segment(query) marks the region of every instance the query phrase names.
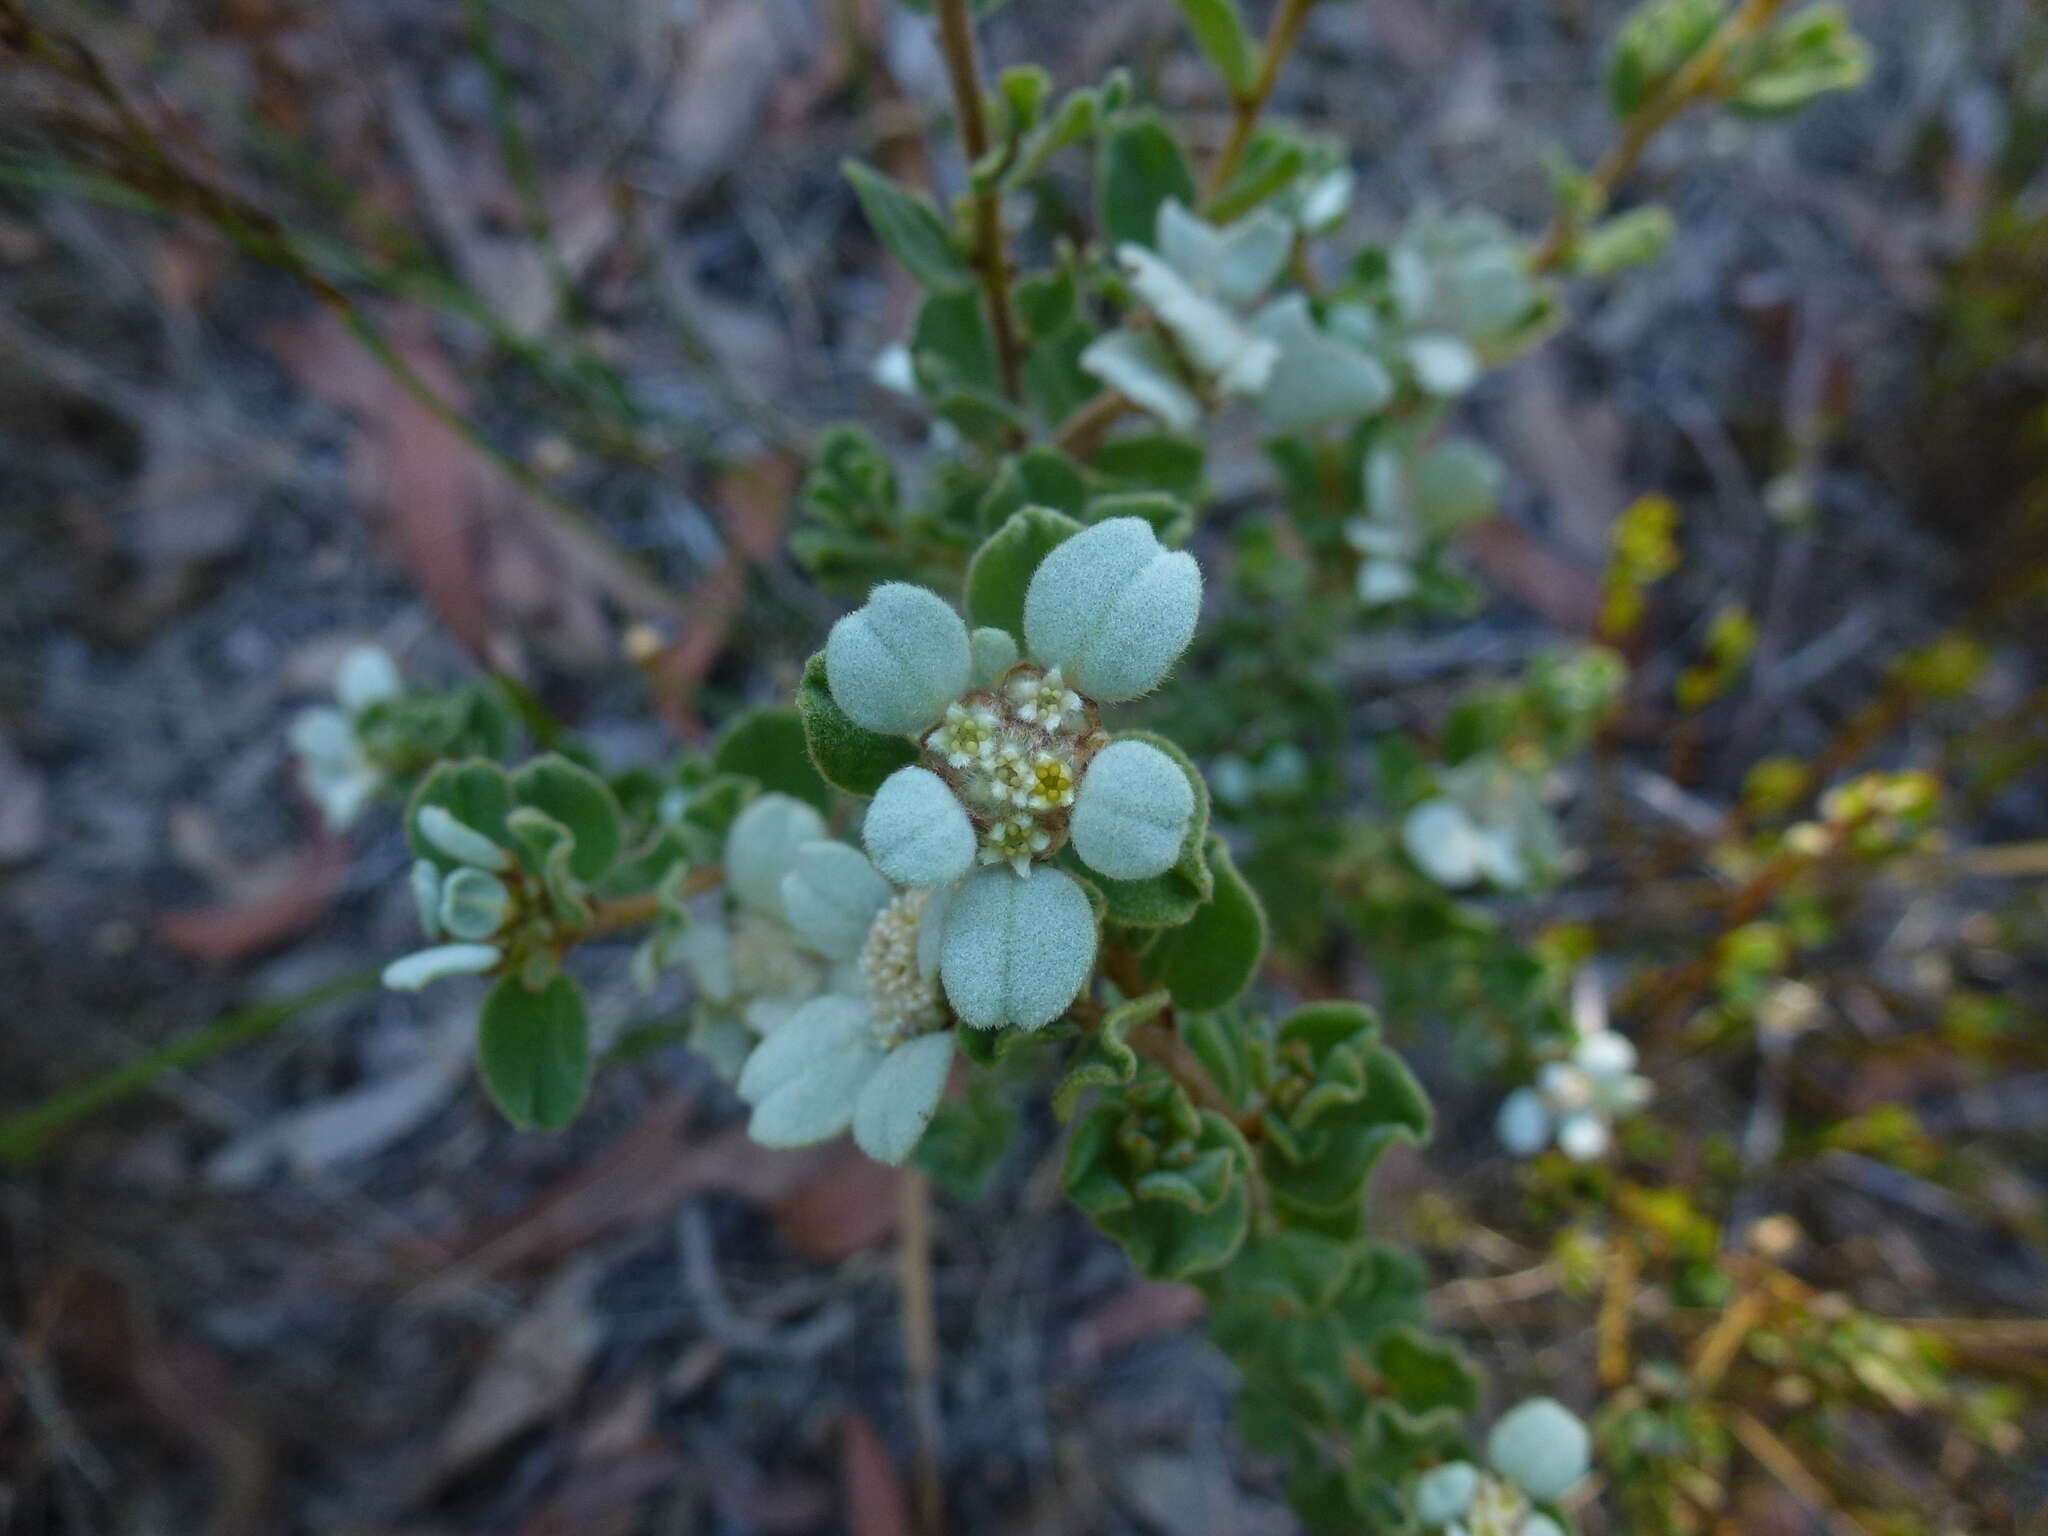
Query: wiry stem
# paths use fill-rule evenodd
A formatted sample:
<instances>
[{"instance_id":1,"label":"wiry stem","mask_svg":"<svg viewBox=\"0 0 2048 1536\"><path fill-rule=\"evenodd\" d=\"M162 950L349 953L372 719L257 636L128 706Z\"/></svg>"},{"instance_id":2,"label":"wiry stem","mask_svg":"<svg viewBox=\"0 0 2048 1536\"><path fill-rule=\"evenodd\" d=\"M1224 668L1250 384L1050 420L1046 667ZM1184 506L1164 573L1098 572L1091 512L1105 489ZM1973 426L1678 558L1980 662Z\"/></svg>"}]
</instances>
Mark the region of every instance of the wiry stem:
<instances>
[{"instance_id":1,"label":"wiry stem","mask_svg":"<svg viewBox=\"0 0 2048 1536\"><path fill-rule=\"evenodd\" d=\"M1212 204L1227 189L1240 166L1251 139L1275 89L1279 73L1317 0L1283 0L1264 47L1261 68L1252 85L1233 101L1233 123L1230 137L1209 174L1204 201Z\"/></svg>"},{"instance_id":2,"label":"wiry stem","mask_svg":"<svg viewBox=\"0 0 2048 1536\"><path fill-rule=\"evenodd\" d=\"M931 1197L929 1180L921 1172L905 1171L900 1184L897 1259L908 1395L915 1439L917 1504L922 1536L941 1536L944 1523L938 1383L939 1346L932 1284L930 1227Z\"/></svg>"},{"instance_id":3,"label":"wiry stem","mask_svg":"<svg viewBox=\"0 0 2048 1536\"><path fill-rule=\"evenodd\" d=\"M1001 223L1000 191L990 186L974 191L974 265L987 303L1003 389L1008 400L1021 401L1021 355L1009 290L1009 269ZM946 61L965 155L970 169L982 161L990 146L976 46L967 0L936 0L939 42Z\"/></svg>"},{"instance_id":4,"label":"wiry stem","mask_svg":"<svg viewBox=\"0 0 2048 1536\"><path fill-rule=\"evenodd\" d=\"M1690 106L1714 94L1721 84L1722 70L1735 50L1758 35L1784 5L1786 0L1746 0L1717 31L1662 87L1636 106L1623 126L1623 131L1592 172L1591 183L1602 205L1633 171L1655 137ZM1560 208L1531 257L1531 269L1538 274L1555 270L1568 254L1578 232L1576 214L1570 206Z\"/></svg>"}]
</instances>

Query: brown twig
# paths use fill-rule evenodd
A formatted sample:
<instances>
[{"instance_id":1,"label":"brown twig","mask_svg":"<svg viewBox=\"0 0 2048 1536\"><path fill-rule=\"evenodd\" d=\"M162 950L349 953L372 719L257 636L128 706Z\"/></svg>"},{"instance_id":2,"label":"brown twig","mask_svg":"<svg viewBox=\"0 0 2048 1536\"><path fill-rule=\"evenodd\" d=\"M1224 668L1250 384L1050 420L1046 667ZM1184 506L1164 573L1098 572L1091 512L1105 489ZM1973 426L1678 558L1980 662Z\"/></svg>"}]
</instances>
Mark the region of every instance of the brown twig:
<instances>
[{"instance_id":1,"label":"brown twig","mask_svg":"<svg viewBox=\"0 0 2048 1536\"><path fill-rule=\"evenodd\" d=\"M611 899L599 899L593 903L593 920L576 934L578 942L610 935L654 921L662 911L659 892L649 891ZM684 882L682 895L687 899L716 888L724 879L723 866L707 865L690 871Z\"/></svg>"},{"instance_id":2,"label":"brown twig","mask_svg":"<svg viewBox=\"0 0 2048 1536\"><path fill-rule=\"evenodd\" d=\"M1631 112L1617 141L1611 146L1593 171L1590 183L1602 204L1631 173L1654 138L1689 107L1713 94L1722 84L1722 70L1735 50L1755 37L1784 6L1786 0L1746 0L1669 80ZM1531 269L1539 274L1555 270L1569 252L1578 230L1575 209L1561 206L1531 257Z\"/></svg>"},{"instance_id":3,"label":"brown twig","mask_svg":"<svg viewBox=\"0 0 2048 1536\"><path fill-rule=\"evenodd\" d=\"M1213 205L1237 173L1252 137L1274 91L1279 74L1317 0L1282 0L1263 49L1260 70L1251 85L1233 100L1233 122L1229 139L1210 170L1203 201Z\"/></svg>"},{"instance_id":4,"label":"brown twig","mask_svg":"<svg viewBox=\"0 0 2048 1536\"><path fill-rule=\"evenodd\" d=\"M1745 1449L1777 1480L1824 1522L1833 1536L1869 1536L1868 1529L1838 1508L1822 1482L1802 1463L1794 1451L1767 1426L1747 1412L1736 1409L1727 1416L1728 1427Z\"/></svg>"},{"instance_id":5,"label":"brown twig","mask_svg":"<svg viewBox=\"0 0 2048 1536\"><path fill-rule=\"evenodd\" d=\"M1000 191L991 186L977 189L973 197L975 268L988 305L999 370L1006 398L1014 402L1022 400L1021 353L1009 290L1009 269L1002 228ZM990 147L975 39L967 0L936 0L939 42L946 61L963 147L970 169L982 161Z\"/></svg>"},{"instance_id":6,"label":"brown twig","mask_svg":"<svg viewBox=\"0 0 2048 1536\"><path fill-rule=\"evenodd\" d=\"M900 1181L897 1253L899 1291L909 1404L915 1439L916 1498L923 1536L942 1536L944 1521L938 1383L939 1348L931 1271L930 1213L931 1195L929 1180L921 1172L907 1171Z\"/></svg>"}]
</instances>

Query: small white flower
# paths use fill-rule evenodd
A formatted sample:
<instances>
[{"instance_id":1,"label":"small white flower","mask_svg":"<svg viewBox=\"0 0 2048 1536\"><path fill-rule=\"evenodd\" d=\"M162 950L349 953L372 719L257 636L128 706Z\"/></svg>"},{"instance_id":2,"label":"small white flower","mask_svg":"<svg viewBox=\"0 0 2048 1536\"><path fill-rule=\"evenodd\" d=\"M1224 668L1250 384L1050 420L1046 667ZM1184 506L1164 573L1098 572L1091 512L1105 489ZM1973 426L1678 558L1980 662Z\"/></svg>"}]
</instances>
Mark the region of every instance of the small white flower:
<instances>
[{"instance_id":1,"label":"small white flower","mask_svg":"<svg viewBox=\"0 0 2048 1536\"><path fill-rule=\"evenodd\" d=\"M302 783L329 827L339 832L354 823L386 782L386 775L369 760L357 739L351 718L339 709L323 706L302 711L294 720L289 733L290 744L299 761Z\"/></svg>"},{"instance_id":2,"label":"small white flower","mask_svg":"<svg viewBox=\"0 0 2048 1536\"><path fill-rule=\"evenodd\" d=\"M1072 752L1059 748L1036 751L1030 758L1025 779L1025 806L1036 812L1048 812L1066 809L1075 803L1077 776Z\"/></svg>"},{"instance_id":3,"label":"small white flower","mask_svg":"<svg viewBox=\"0 0 2048 1536\"><path fill-rule=\"evenodd\" d=\"M1041 674L1022 673L1011 681L1008 691L1019 718L1049 732L1058 732L1082 721L1084 705L1080 695L1067 685L1060 667L1054 666Z\"/></svg>"},{"instance_id":4,"label":"small white flower","mask_svg":"<svg viewBox=\"0 0 2048 1536\"><path fill-rule=\"evenodd\" d=\"M1627 1037L1603 1026L1585 1031L1566 1060L1549 1062L1540 1067L1535 1085L1516 1090L1502 1103L1495 1130L1506 1149L1518 1156L1533 1156L1553 1141L1573 1161L1591 1161L1604 1156L1612 1145L1612 1124L1647 1105L1653 1093L1651 1081L1635 1072L1637 1052Z\"/></svg>"},{"instance_id":5,"label":"small white flower","mask_svg":"<svg viewBox=\"0 0 2048 1536\"><path fill-rule=\"evenodd\" d=\"M1051 837L1028 814L1016 813L994 823L984 831L978 858L983 865L1008 864L1020 878L1029 874L1034 856L1050 849Z\"/></svg>"},{"instance_id":6,"label":"small white flower","mask_svg":"<svg viewBox=\"0 0 2048 1536\"><path fill-rule=\"evenodd\" d=\"M955 703L947 706L943 720L925 744L940 756L954 769L965 769L988 762L997 751L1001 722L986 705Z\"/></svg>"}]
</instances>

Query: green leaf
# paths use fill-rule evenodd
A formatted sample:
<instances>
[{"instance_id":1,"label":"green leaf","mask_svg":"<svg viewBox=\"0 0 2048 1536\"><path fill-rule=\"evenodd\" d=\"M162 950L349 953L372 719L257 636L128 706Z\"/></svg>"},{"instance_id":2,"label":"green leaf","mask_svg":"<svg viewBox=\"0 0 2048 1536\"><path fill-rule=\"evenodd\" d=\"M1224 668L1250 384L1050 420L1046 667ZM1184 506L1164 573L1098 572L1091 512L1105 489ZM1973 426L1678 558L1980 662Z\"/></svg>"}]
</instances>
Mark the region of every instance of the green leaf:
<instances>
[{"instance_id":1,"label":"green leaf","mask_svg":"<svg viewBox=\"0 0 2048 1536\"><path fill-rule=\"evenodd\" d=\"M1057 426L1099 393L1099 381L1081 365L1081 358L1094 338L1094 329L1086 320L1075 318L1055 333L1039 340L1025 357L1024 384L1028 401L1049 425Z\"/></svg>"},{"instance_id":2,"label":"green leaf","mask_svg":"<svg viewBox=\"0 0 2048 1536\"><path fill-rule=\"evenodd\" d=\"M872 228L880 239L919 283L935 291L972 287L974 272L929 201L862 163L848 159L843 166Z\"/></svg>"},{"instance_id":3,"label":"green leaf","mask_svg":"<svg viewBox=\"0 0 2048 1536\"><path fill-rule=\"evenodd\" d=\"M511 781L514 796L521 805L540 811L568 829L575 843L568 857L568 868L580 881L593 882L601 878L620 852L623 836L620 810L611 789L595 774L559 755L549 754L532 760L520 768Z\"/></svg>"},{"instance_id":4,"label":"green leaf","mask_svg":"<svg viewBox=\"0 0 2048 1536\"><path fill-rule=\"evenodd\" d=\"M942 1101L914 1155L915 1164L959 1199L979 1199L1013 1143L1019 1114L1007 1095L985 1077L972 1078L964 1097ZM985 1031L962 1031L963 1036L986 1035Z\"/></svg>"},{"instance_id":5,"label":"green leaf","mask_svg":"<svg viewBox=\"0 0 2048 1536\"><path fill-rule=\"evenodd\" d=\"M923 302L915 320L909 344L919 381L928 398L935 400L950 393L998 394L1001 388L999 368L993 337L986 322L979 295L972 291L934 293Z\"/></svg>"},{"instance_id":6,"label":"green leaf","mask_svg":"<svg viewBox=\"0 0 2048 1536\"><path fill-rule=\"evenodd\" d=\"M1597 277L1611 276L1628 269L1649 265L1661 259L1677 234L1675 221L1669 210L1660 205L1648 205L1617 215L1583 232L1573 244L1573 263L1578 272Z\"/></svg>"},{"instance_id":7,"label":"green leaf","mask_svg":"<svg viewBox=\"0 0 2048 1536\"><path fill-rule=\"evenodd\" d=\"M1159 207L1171 197L1191 208L1199 201L1195 180L1175 137L1156 113L1148 111L1127 114L1118 120L1104 141L1100 179L1100 223L1111 243L1132 242L1149 248L1153 245Z\"/></svg>"},{"instance_id":8,"label":"green leaf","mask_svg":"<svg viewBox=\"0 0 2048 1536\"><path fill-rule=\"evenodd\" d=\"M1024 600L1032 576L1046 554L1080 530L1081 524L1064 514L1044 507L1025 507L1015 513L976 551L969 565L966 581L966 606L970 625L1002 628L1022 641Z\"/></svg>"},{"instance_id":9,"label":"green leaf","mask_svg":"<svg viewBox=\"0 0 2048 1536\"><path fill-rule=\"evenodd\" d=\"M446 871L460 866L458 862L420 835L416 823L420 811L429 805L438 806L475 831L504 846L511 846L506 819L514 804L511 779L502 767L485 759L475 758L453 763L441 763L420 783L409 803L406 819L409 846L415 857L428 859Z\"/></svg>"},{"instance_id":10,"label":"green leaf","mask_svg":"<svg viewBox=\"0 0 2048 1536\"><path fill-rule=\"evenodd\" d=\"M1607 69L1607 90L1611 107L1618 117L1626 118L1655 93L1714 35L1727 11L1723 0L1646 0L1629 15L1618 32Z\"/></svg>"},{"instance_id":11,"label":"green leaf","mask_svg":"<svg viewBox=\"0 0 2048 1536\"><path fill-rule=\"evenodd\" d=\"M806 750L803 722L795 709L763 706L741 714L724 731L713 754L714 765L722 771L754 779L765 790L781 792L802 799L828 815L832 808L832 790L817 771Z\"/></svg>"},{"instance_id":12,"label":"green leaf","mask_svg":"<svg viewBox=\"0 0 2048 1536\"><path fill-rule=\"evenodd\" d=\"M1741 82L1729 105L1738 113L1753 117L1775 117L1797 111L1825 94L1859 87L1868 75L1869 51L1840 5L1830 1L1810 6L1783 21L1731 63L1730 70Z\"/></svg>"},{"instance_id":13,"label":"green leaf","mask_svg":"<svg viewBox=\"0 0 2048 1536\"><path fill-rule=\"evenodd\" d=\"M816 653L808 660L797 694L797 709L811 761L826 782L849 794L870 798L891 773L918 760L918 749L909 740L869 731L853 722L832 698L826 678L824 653Z\"/></svg>"},{"instance_id":14,"label":"green leaf","mask_svg":"<svg viewBox=\"0 0 2048 1536\"><path fill-rule=\"evenodd\" d=\"M1151 433L1113 439L1100 448L1092 465L1099 480L1121 489L1166 492L1192 504L1204 500L1205 449L1198 440L1165 433Z\"/></svg>"},{"instance_id":15,"label":"green leaf","mask_svg":"<svg viewBox=\"0 0 2048 1536\"><path fill-rule=\"evenodd\" d=\"M1041 123L1021 143L1014 161L1001 179L1005 188L1015 188L1041 175L1052 158L1061 151L1088 138L1096 132L1102 115L1103 102L1101 93L1090 87L1071 92L1050 117Z\"/></svg>"},{"instance_id":16,"label":"green leaf","mask_svg":"<svg viewBox=\"0 0 2048 1536\"><path fill-rule=\"evenodd\" d=\"M1256 1297L1278 1303L1296 1315L1321 1313L1333 1305L1352 1273L1357 1251L1347 1245L1307 1233L1283 1231L1247 1247L1229 1267L1211 1282L1236 1296Z\"/></svg>"},{"instance_id":17,"label":"green leaf","mask_svg":"<svg viewBox=\"0 0 2048 1536\"><path fill-rule=\"evenodd\" d=\"M514 976L506 976L494 986L483 1007L479 1031L479 1064L487 1090L510 1121L523 1128L560 1129L572 1120L587 1093L589 1070L587 1017L581 988L570 976L559 973L538 991L529 990Z\"/></svg>"},{"instance_id":18,"label":"green leaf","mask_svg":"<svg viewBox=\"0 0 2048 1536\"><path fill-rule=\"evenodd\" d=\"M1181 1034L1225 1097L1237 1110L1247 1108L1257 1082L1264 1080L1265 1067L1252 1058L1265 1044L1263 1036L1255 1036L1252 1027L1236 1013L1190 1012L1180 1019ZM1152 930L1154 942L1175 930Z\"/></svg>"},{"instance_id":19,"label":"green leaf","mask_svg":"<svg viewBox=\"0 0 2048 1536\"><path fill-rule=\"evenodd\" d=\"M1235 0L1179 0L1180 7L1200 45L1234 95L1242 95L1252 89L1259 73L1261 49L1249 36Z\"/></svg>"},{"instance_id":20,"label":"green leaf","mask_svg":"<svg viewBox=\"0 0 2048 1536\"><path fill-rule=\"evenodd\" d=\"M1180 1007L1200 1012L1224 1008L1241 996L1257 973L1267 943L1267 925L1259 898L1239 873L1223 840L1212 833L1206 841L1206 860L1213 879L1213 895L1182 925L1164 932L1147 957L1147 972L1164 984Z\"/></svg>"},{"instance_id":21,"label":"green leaf","mask_svg":"<svg viewBox=\"0 0 2048 1536\"><path fill-rule=\"evenodd\" d=\"M1053 1096L1053 1111L1062 1122L1070 1118L1082 1093L1092 1086L1124 1086L1134 1079L1139 1059L1125 1038L1131 1029L1158 1015L1171 1001L1164 991L1151 993L1121 1005L1106 1014L1091 1037L1088 1048L1060 1083Z\"/></svg>"},{"instance_id":22,"label":"green leaf","mask_svg":"<svg viewBox=\"0 0 2048 1536\"><path fill-rule=\"evenodd\" d=\"M1117 517L1136 516L1149 523L1161 543L1171 548L1184 544L1193 529L1194 511L1184 500L1163 491L1118 491L1096 496L1088 501L1081 515L1084 523L1090 524Z\"/></svg>"},{"instance_id":23,"label":"green leaf","mask_svg":"<svg viewBox=\"0 0 2048 1536\"><path fill-rule=\"evenodd\" d=\"M1460 1350L1413 1327L1403 1326L1386 1333L1380 1340L1374 1355L1375 1365L1404 1409L1417 1415L1444 1407L1466 1416L1478 1410L1482 1379Z\"/></svg>"}]
</instances>

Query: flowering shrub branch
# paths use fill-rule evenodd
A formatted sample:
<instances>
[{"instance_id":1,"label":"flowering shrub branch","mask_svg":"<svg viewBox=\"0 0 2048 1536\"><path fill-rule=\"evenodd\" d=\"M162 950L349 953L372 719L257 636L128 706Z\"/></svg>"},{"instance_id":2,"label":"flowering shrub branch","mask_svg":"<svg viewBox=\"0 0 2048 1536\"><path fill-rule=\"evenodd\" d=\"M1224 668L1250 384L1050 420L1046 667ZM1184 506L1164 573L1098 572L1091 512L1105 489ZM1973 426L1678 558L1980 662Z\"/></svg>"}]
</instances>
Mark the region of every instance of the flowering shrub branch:
<instances>
[{"instance_id":1,"label":"flowering shrub branch","mask_svg":"<svg viewBox=\"0 0 2048 1536\"><path fill-rule=\"evenodd\" d=\"M1851 81L1862 57L1829 6L1781 22L1775 0L1650 0L1625 27L1610 73L1623 139L1533 246L1481 211L1423 213L1383 243L1338 251L1352 190L1345 149L1264 118L1314 0L1284 0L1263 43L1248 37L1233 0L1182 0L1232 102L1232 134L1200 182L1172 131L1119 73L1056 98L1043 70L1010 68L985 92L968 0L934 0L970 181L958 218L865 165L848 171L872 227L924 292L908 338L877 369L930 413L937 465L912 492L874 439L845 427L821 444L792 549L817 578L858 598L805 666L792 701L735 719L708 753L615 774L574 742L530 756L499 693L410 690L386 657L350 657L334 704L308 712L293 734L309 790L338 827L380 795L404 796L423 946L386 967L393 988L485 975L478 1059L491 1096L520 1125L561 1127L585 1098L593 1053L578 950L630 934L636 979L688 978L692 1042L732 1080L756 1141L792 1147L847 1133L870 1155L971 1191L1001 1156L1015 1122L1007 1087L1056 1079L1067 1194L1148 1275L1197 1285L1243 1380L1242 1435L1286 1465L1296 1506L1313 1527L1559 1536L1592 1459L1586 1426L1552 1400L1524 1402L1475 1435L1482 1383L1462 1350L1427 1327L1418 1259L1369 1235L1368 1180L1386 1150L1432 1134L1430 1102L1363 1003L1295 997L1266 973L1276 943L1343 923L1377 947L1389 1011L1467 1007L1481 976L1505 1028L1499 1136L1514 1152L1599 1166L1652 1092L1582 953L1530 958L1466 897L1542 889L1572 861L1554 813L1558 771L1590 746L1625 678L1613 651L1564 650L1459 705L1434 743L1381 742L1374 818L1340 817L1343 702L1326 680L1337 638L1385 615L1442 612L1471 600L1456 535L1496 507L1502 467L1450 419L1487 369L1534 346L1561 321L1554 274L1607 273L1656 256L1667 219L1594 220L1651 135L1697 99L1774 112ZM1208 424L1234 409L1258 419L1279 477L1280 524L1197 540ZM1078 149L1095 156L1097 234L1012 264L1003 209ZM1859 788L1791 852L1802 859L1925 811L1900 788Z\"/></svg>"}]
</instances>

